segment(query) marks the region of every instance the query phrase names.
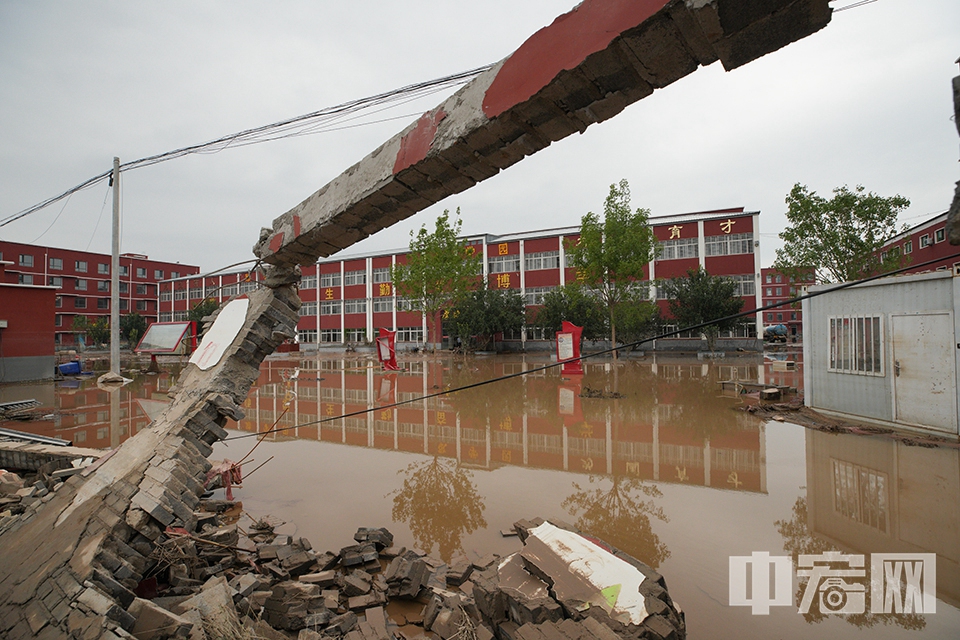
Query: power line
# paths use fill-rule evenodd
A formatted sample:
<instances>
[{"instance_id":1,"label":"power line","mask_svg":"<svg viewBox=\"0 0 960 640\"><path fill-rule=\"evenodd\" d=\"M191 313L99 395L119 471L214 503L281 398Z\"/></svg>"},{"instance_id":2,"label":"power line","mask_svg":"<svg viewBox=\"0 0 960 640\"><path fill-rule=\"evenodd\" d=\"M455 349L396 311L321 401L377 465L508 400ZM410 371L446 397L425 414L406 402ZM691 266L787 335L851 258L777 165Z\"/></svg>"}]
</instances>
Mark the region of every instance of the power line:
<instances>
[{"instance_id":1,"label":"power line","mask_svg":"<svg viewBox=\"0 0 960 640\"><path fill-rule=\"evenodd\" d=\"M325 418L280 428L273 428L263 432L245 434L224 438L223 442L253 437L260 437L301 427L314 425L399 407L405 405L528 375L548 370L568 363L609 354L615 351L624 351L656 340L674 336L690 331L695 331L716 324L758 314L768 310L794 304L798 302L906 272L906 271L932 265L940 261L960 258L960 252L949 256L943 257L854 281L840 284L825 290L799 296L721 318L662 333L656 336L593 353L582 355L578 358L558 361L539 367L470 384L384 405L359 410L332 417Z\"/></svg>"},{"instance_id":2,"label":"power line","mask_svg":"<svg viewBox=\"0 0 960 640\"><path fill-rule=\"evenodd\" d=\"M216 153L231 147L239 147L280 139L355 127L361 124L338 127L334 124L355 120L361 116L347 117L353 114L379 106L375 113L424 97L467 82L474 77L489 69L492 65L486 65L481 67L432 80L416 83L372 96L354 100L306 114L234 133L201 143L134 160L120 165L121 172L142 168L188 155L202 153ZM49 198L0 220L0 228L43 209L76 193L91 187L108 178L113 173L111 169L93 177L58 195ZM395 118L387 118L374 122L384 122Z\"/></svg>"},{"instance_id":3,"label":"power line","mask_svg":"<svg viewBox=\"0 0 960 640\"><path fill-rule=\"evenodd\" d=\"M861 0L834 10L832 11L835 13L843 11L849 9L857 8L878 1L876 0Z\"/></svg>"}]
</instances>

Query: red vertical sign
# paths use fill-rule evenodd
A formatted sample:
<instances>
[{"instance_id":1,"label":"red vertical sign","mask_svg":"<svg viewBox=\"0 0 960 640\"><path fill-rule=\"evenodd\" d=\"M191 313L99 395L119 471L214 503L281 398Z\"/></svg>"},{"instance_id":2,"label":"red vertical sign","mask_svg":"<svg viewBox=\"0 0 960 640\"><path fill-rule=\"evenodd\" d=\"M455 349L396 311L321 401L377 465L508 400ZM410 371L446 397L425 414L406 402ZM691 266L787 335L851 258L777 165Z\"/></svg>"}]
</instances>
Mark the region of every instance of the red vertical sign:
<instances>
[{"instance_id":1,"label":"red vertical sign","mask_svg":"<svg viewBox=\"0 0 960 640\"><path fill-rule=\"evenodd\" d=\"M582 375L583 371L580 359L580 344L583 328L575 325L567 321L563 321L561 331L556 333L557 351L558 362L562 362L561 375Z\"/></svg>"},{"instance_id":2,"label":"red vertical sign","mask_svg":"<svg viewBox=\"0 0 960 640\"><path fill-rule=\"evenodd\" d=\"M395 342L395 336L396 332L383 328L379 328L379 335L376 339L378 358L384 369L388 371L400 371L396 361Z\"/></svg>"}]
</instances>

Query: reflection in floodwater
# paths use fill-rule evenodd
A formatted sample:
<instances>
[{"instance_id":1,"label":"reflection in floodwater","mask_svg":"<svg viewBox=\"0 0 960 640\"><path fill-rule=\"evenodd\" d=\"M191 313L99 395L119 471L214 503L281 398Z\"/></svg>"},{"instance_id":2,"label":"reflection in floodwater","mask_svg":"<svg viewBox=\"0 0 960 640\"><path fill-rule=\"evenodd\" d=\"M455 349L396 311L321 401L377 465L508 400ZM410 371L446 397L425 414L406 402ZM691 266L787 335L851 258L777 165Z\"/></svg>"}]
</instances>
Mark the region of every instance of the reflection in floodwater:
<instances>
[{"instance_id":1,"label":"reflection in floodwater","mask_svg":"<svg viewBox=\"0 0 960 640\"><path fill-rule=\"evenodd\" d=\"M436 457L431 460L413 463L401 472L404 478L402 487L394 492L392 516L395 521L407 523L418 547L430 553L436 545L439 554L444 561L450 562L455 553L462 550L461 541L464 535L488 526L483 516L484 503L473 482L471 473L453 461Z\"/></svg>"},{"instance_id":2,"label":"reflection in floodwater","mask_svg":"<svg viewBox=\"0 0 960 640\"><path fill-rule=\"evenodd\" d=\"M573 484L576 492L564 500L561 506L572 515L577 516L576 527L624 551L654 568L658 568L662 561L671 556L667 546L652 529L650 517L664 522L669 521L663 510L652 501L641 497L660 498L662 494L656 486L644 483L640 479L615 476L610 480L610 488L583 489L577 482ZM590 484L605 484L609 479L590 475Z\"/></svg>"},{"instance_id":3,"label":"reflection in floodwater","mask_svg":"<svg viewBox=\"0 0 960 640\"><path fill-rule=\"evenodd\" d=\"M790 520L777 520L775 526L784 539L784 548L796 557L800 554L819 554L829 551L868 556L879 553L936 554L936 586L939 599L955 606L960 602L960 537L960 451L955 447L919 447L891 438L831 434L809 430L805 432L806 450L807 495L797 498ZM871 614L871 587L866 583L866 613L841 616L849 623L858 627L870 627L878 624L895 625L907 629L923 629L927 623L924 615L896 613L902 604L904 612L911 604L893 597L890 604L895 615ZM821 622L825 617L816 605L804 617L810 623ZM883 580L885 576L868 576L863 582L875 577Z\"/></svg>"}]
</instances>

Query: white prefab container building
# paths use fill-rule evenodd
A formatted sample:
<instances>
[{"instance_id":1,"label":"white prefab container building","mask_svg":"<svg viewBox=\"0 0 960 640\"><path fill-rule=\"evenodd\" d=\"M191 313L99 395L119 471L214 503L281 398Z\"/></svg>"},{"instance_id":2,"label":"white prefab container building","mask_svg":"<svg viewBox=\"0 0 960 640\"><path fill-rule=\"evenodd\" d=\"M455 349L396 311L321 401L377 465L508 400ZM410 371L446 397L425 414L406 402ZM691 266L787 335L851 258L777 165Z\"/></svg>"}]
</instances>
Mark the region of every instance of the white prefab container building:
<instances>
[{"instance_id":1,"label":"white prefab container building","mask_svg":"<svg viewBox=\"0 0 960 640\"><path fill-rule=\"evenodd\" d=\"M960 437L958 426L958 373L960 365L960 270L956 266L953 271L938 271L883 279L833 292L803 301L804 363L805 404L821 412L908 430L918 430L955 438ZM822 285L809 288L811 294L836 285Z\"/></svg>"}]
</instances>

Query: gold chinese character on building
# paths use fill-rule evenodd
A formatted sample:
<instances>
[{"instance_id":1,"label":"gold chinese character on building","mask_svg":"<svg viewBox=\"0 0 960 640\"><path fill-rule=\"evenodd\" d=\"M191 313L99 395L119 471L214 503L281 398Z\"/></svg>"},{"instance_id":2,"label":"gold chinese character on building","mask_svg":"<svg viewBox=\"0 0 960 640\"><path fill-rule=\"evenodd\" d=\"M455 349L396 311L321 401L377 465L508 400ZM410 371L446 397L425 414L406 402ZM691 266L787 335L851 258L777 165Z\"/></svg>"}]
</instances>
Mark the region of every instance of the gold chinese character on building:
<instances>
[{"instance_id":1,"label":"gold chinese character on building","mask_svg":"<svg viewBox=\"0 0 960 640\"><path fill-rule=\"evenodd\" d=\"M670 239L679 238L681 237L681 233L682 225L674 225L669 227L670 235Z\"/></svg>"},{"instance_id":2,"label":"gold chinese character on building","mask_svg":"<svg viewBox=\"0 0 960 640\"><path fill-rule=\"evenodd\" d=\"M626 462L626 472L631 475L638 476L640 475L640 462Z\"/></svg>"},{"instance_id":3,"label":"gold chinese character on building","mask_svg":"<svg viewBox=\"0 0 960 640\"><path fill-rule=\"evenodd\" d=\"M678 466L676 467L677 477L678 481L682 482L690 480L687 473L686 467L682 468Z\"/></svg>"},{"instance_id":4,"label":"gold chinese character on building","mask_svg":"<svg viewBox=\"0 0 960 640\"><path fill-rule=\"evenodd\" d=\"M498 245L498 255L507 255L508 253L508 244L506 243L501 243L499 244Z\"/></svg>"},{"instance_id":5,"label":"gold chinese character on building","mask_svg":"<svg viewBox=\"0 0 960 640\"><path fill-rule=\"evenodd\" d=\"M439 411L436 414L437 425L446 425L446 415L444 411Z\"/></svg>"},{"instance_id":6,"label":"gold chinese character on building","mask_svg":"<svg viewBox=\"0 0 960 640\"><path fill-rule=\"evenodd\" d=\"M730 234L732 227L737 222L730 219L727 219L726 221L720 224L721 230L726 234Z\"/></svg>"},{"instance_id":7,"label":"gold chinese character on building","mask_svg":"<svg viewBox=\"0 0 960 640\"><path fill-rule=\"evenodd\" d=\"M497 274L496 278L497 288L510 288L510 274L505 273L503 274Z\"/></svg>"},{"instance_id":8,"label":"gold chinese character on building","mask_svg":"<svg viewBox=\"0 0 960 640\"><path fill-rule=\"evenodd\" d=\"M501 458L503 462L510 463L512 462L512 451L508 450L501 450Z\"/></svg>"},{"instance_id":9,"label":"gold chinese character on building","mask_svg":"<svg viewBox=\"0 0 960 640\"><path fill-rule=\"evenodd\" d=\"M583 470L588 471L592 470L594 465L592 458L581 458L581 465Z\"/></svg>"},{"instance_id":10,"label":"gold chinese character on building","mask_svg":"<svg viewBox=\"0 0 960 640\"><path fill-rule=\"evenodd\" d=\"M468 450L468 458L476 460L479 456L479 455L478 451L475 446L470 446Z\"/></svg>"},{"instance_id":11,"label":"gold chinese character on building","mask_svg":"<svg viewBox=\"0 0 960 640\"><path fill-rule=\"evenodd\" d=\"M437 453L442 455L446 455L447 453L447 443L443 442L442 442L437 445Z\"/></svg>"},{"instance_id":12,"label":"gold chinese character on building","mask_svg":"<svg viewBox=\"0 0 960 640\"><path fill-rule=\"evenodd\" d=\"M390 283L379 283L379 296L389 296L392 292Z\"/></svg>"},{"instance_id":13,"label":"gold chinese character on building","mask_svg":"<svg viewBox=\"0 0 960 640\"><path fill-rule=\"evenodd\" d=\"M729 484L733 484L734 488L739 489L743 482L739 480L737 472L733 471L728 475L727 482Z\"/></svg>"},{"instance_id":14,"label":"gold chinese character on building","mask_svg":"<svg viewBox=\"0 0 960 640\"><path fill-rule=\"evenodd\" d=\"M501 420L499 425L502 430L508 431L512 431L512 420L510 416L506 416Z\"/></svg>"},{"instance_id":15,"label":"gold chinese character on building","mask_svg":"<svg viewBox=\"0 0 960 640\"><path fill-rule=\"evenodd\" d=\"M327 300L333 300L334 298L334 293L332 288L326 288L324 291L324 298Z\"/></svg>"},{"instance_id":16,"label":"gold chinese character on building","mask_svg":"<svg viewBox=\"0 0 960 640\"><path fill-rule=\"evenodd\" d=\"M384 421L387 421L392 419L392 410L388 409L384 410L382 410L380 415L380 419Z\"/></svg>"},{"instance_id":17,"label":"gold chinese character on building","mask_svg":"<svg viewBox=\"0 0 960 640\"><path fill-rule=\"evenodd\" d=\"M331 416L335 414L334 406L331 404L327 404L325 409L325 413L329 416Z\"/></svg>"}]
</instances>

